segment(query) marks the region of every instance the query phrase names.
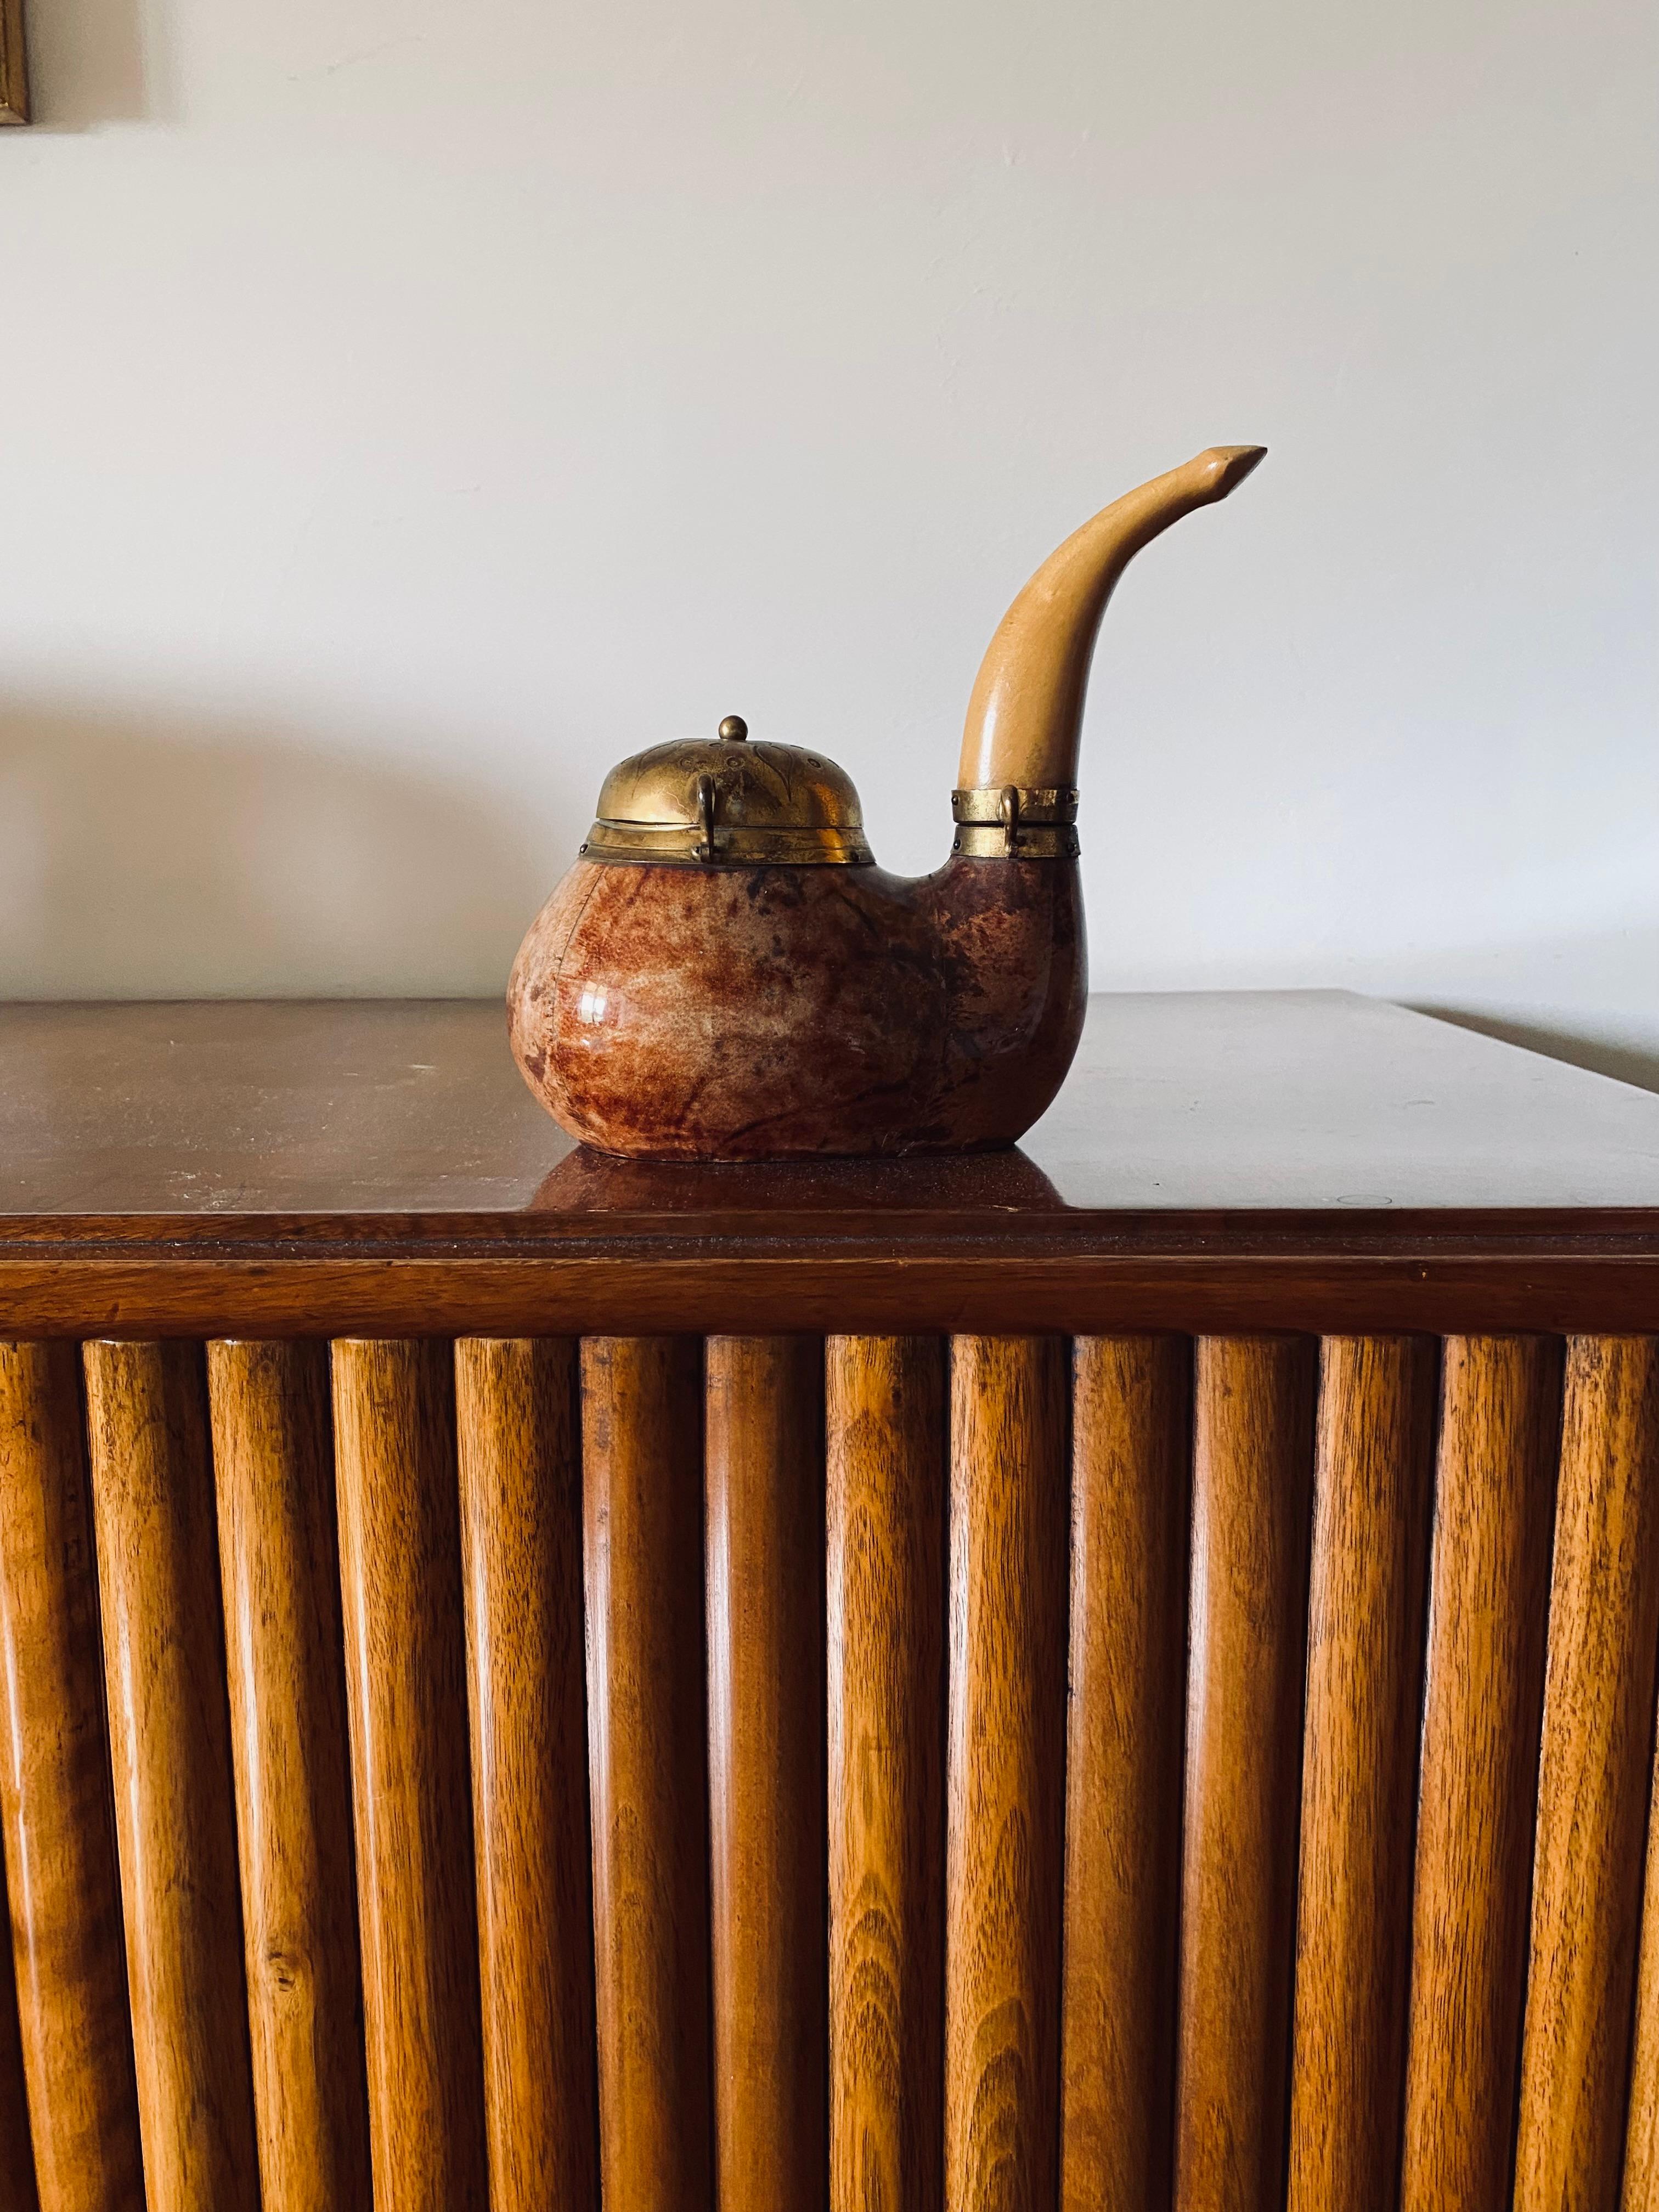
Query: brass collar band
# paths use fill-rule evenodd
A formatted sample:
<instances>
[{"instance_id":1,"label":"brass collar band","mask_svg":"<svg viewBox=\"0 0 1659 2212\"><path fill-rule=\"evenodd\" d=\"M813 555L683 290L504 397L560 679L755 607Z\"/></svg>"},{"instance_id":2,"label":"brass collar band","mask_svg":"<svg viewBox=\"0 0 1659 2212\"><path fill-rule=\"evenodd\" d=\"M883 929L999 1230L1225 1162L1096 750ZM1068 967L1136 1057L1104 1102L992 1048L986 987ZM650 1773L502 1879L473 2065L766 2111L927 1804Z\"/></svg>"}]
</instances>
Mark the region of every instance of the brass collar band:
<instances>
[{"instance_id":1,"label":"brass collar band","mask_svg":"<svg viewBox=\"0 0 1659 2212\"><path fill-rule=\"evenodd\" d=\"M718 819L698 825L648 824L600 818L595 822L580 849L580 857L590 861L647 863L671 866L747 868L760 866L871 865L873 856L860 833L836 828L781 825L722 826Z\"/></svg>"},{"instance_id":2,"label":"brass collar band","mask_svg":"<svg viewBox=\"0 0 1659 2212\"><path fill-rule=\"evenodd\" d=\"M1010 786L959 789L952 793L952 812L957 829L951 851L968 857L1068 860L1077 858L1080 848L1075 825L1079 793L1071 787L1024 787Z\"/></svg>"},{"instance_id":3,"label":"brass collar band","mask_svg":"<svg viewBox=\"0 0 1659 2212\"><path fill-rule=\"evenodd\" d=\"M720 791L706 775L696 781L698 821L650 823L602 817L594 822L580 850L580 857L592 861L742 869L769 866L866 866L873 861L860 826L722 823ZM1070 860L1079 855L1076 789L1010 787L961 788L951 794L957 830L951 851L964 857Z\"/></svg>"}]
</instances>

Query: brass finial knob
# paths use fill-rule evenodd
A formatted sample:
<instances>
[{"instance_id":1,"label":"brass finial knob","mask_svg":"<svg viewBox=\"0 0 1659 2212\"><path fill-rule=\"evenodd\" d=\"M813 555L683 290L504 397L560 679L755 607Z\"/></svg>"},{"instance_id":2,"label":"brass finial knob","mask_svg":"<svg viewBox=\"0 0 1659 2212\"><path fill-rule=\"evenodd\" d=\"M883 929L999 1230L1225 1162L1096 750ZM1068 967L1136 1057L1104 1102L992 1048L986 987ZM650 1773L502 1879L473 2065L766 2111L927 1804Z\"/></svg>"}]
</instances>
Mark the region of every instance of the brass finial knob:
<instances>
[{"instance_id":1,"label":"brass finial knob","mask_svg":"<svg viewBox=\"0 0 1659 2212\"><path fill-rule=\"evenodd\" d=\"M722 741L738 743L745 741L748 735L748 726L742 716L728 715L719 724L718 735Z\"/></svg>"}]
</instances>

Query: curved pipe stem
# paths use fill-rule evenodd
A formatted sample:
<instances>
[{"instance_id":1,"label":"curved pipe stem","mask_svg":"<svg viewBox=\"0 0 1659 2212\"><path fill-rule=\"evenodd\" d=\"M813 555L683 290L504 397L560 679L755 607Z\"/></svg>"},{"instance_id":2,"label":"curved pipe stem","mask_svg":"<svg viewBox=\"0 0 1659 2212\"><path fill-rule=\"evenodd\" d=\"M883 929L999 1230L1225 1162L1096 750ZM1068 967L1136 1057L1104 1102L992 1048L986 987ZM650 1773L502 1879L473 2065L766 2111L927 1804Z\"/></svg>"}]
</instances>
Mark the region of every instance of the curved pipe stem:
<instances>
[{"instance_id":1,"label":"curved pipe stem","mask_svg":"<svg viewBox=\"0 0 1659 2212\"><path fill-rule=\"evenodd\" d=\"M957 780L958 787L1063 787L1075 785L1082 718L1090 663L1100 621L1120 574L1136 553L1188 512L1224 498L1261 461L1265 447L1215 447L1120 498L1073 534L1039 568L1006 613L979 671L969 704Z\"/></svg>"}]
</instances>

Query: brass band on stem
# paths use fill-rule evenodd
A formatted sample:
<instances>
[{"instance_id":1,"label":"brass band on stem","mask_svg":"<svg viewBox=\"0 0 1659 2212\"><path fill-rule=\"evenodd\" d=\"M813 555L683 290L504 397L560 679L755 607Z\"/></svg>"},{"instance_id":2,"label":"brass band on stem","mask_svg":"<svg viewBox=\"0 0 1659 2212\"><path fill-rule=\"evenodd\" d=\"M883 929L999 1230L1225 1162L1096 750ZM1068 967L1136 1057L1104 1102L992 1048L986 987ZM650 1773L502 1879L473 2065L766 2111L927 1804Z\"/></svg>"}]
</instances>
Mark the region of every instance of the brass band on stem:
<instances>
[{"instance_id":1,"label":"brass band on stem","mask_svg":"<svg viewBox=\"0 0 1659 2212\"><path fill-rule=\"evenodd\" d=\"M1009 785L958 788L951 793L952 815L957 828L951 852L971 858L1075 859L1080 848L1075 825L1079 793L1073 787L1025 787Z\"/></svg>"}]
</instances>

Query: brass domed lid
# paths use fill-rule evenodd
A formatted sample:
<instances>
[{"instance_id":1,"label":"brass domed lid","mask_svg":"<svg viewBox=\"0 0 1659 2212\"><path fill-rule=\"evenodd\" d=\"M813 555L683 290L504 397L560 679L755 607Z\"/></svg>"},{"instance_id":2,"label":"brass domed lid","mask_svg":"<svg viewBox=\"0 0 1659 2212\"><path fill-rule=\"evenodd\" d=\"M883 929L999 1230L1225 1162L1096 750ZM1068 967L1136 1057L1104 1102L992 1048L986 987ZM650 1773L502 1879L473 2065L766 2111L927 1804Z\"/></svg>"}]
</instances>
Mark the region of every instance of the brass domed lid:
<instances>
[{"instance_id":1,"label":"brass domed lid","mask_svg":"<svg viewBox=\"0 0 1659 2212\"><path fill-rule=\"evenodd\" d=\"M720 723L718 738L678 740L657 745L617 765L604 781L595 821L580 851L587 860L642 862L678 866L861 865L872 861L864 835L860 800L849 777L833 763L804 748L767 741L750 744L743 719L732 715Z\"/></svg>"}]
</instances>

